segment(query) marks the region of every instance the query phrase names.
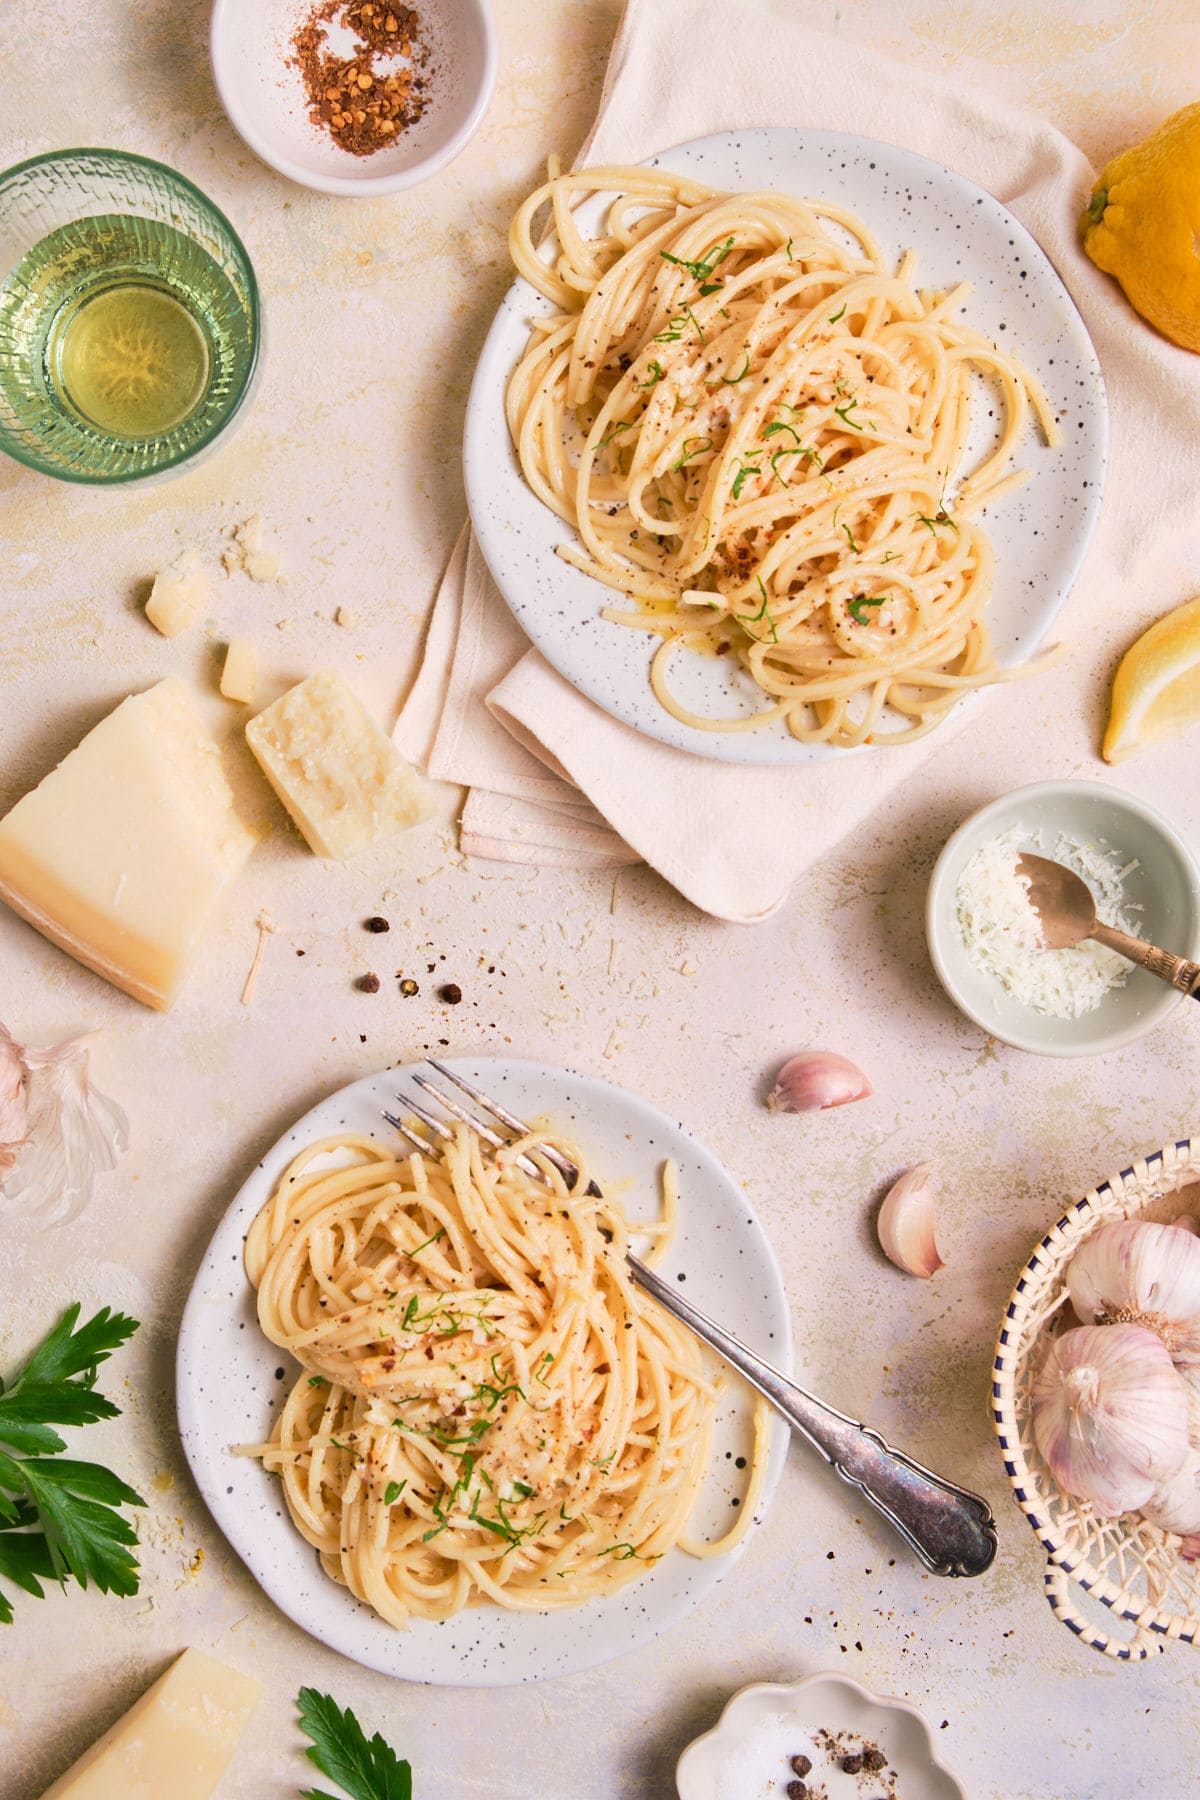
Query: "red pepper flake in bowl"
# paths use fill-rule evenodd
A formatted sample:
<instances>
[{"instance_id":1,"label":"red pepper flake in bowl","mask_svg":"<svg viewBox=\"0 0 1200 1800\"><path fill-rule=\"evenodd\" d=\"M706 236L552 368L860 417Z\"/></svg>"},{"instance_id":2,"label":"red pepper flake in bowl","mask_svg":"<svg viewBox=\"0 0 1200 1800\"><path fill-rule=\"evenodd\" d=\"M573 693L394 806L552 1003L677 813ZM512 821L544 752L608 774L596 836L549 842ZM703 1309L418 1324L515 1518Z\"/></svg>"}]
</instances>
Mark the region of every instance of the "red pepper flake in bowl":
<instances>
[{"instance_id":1,"label":"red pepper flake in bowl","mask_svg":"<svg viewBox=\"0 0 1200 1800\"><path fill-rule=\"evenodd\" d=\"M302 76L311 121L326 132L343 149L356 156L367 156L394 143L398 134L414 124L425 109L427 88L428 49L419 40L421 21L415 9L374 0L322 0L305 15L291 38L292 60ZM342 56L329 49L326 28L332 24L352 31L355 39L352 54ZM408 66L395 67L399 58Z\"/></svg>"}]
</instances>

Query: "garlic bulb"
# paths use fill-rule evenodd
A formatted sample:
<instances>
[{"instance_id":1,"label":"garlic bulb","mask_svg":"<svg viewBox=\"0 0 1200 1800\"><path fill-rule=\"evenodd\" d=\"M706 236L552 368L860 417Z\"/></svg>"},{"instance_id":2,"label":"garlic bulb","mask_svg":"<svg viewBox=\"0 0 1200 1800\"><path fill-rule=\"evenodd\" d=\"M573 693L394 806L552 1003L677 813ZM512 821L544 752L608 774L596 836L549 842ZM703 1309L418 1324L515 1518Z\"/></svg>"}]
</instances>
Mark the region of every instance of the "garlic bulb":
<instances>
[{"instance_id":1,"label":"garlic bulb","mask_svg":"<svg viewBox=\"0 0 1200 1800\"><path fill-rule=\"evenodd\" d=\"M867 1077L855 1064L837 1053L817 1051L798 1054L787 1061L780 1069L766 1103L769 1111L789 1113L831 1108L872 1096L873 1090Z\"/></svg>"},{"instance_id":2,"label":"garlic bulb","mask_svg":"<svg viewBox=\"0 0 1200 1800\"><path fill-rule=\"evenodd\" d=\"M891 1261L904 1271L927 1280L945 1265L938 1251L935 1239L930 1164L922 1163L903 1174L890 1189L881 1206L877 1221L877 1232L882 1249Z\"/></svg>"},{"instance_id":3,"label":"garlic bulb","mask_svg":"<svg viewBox=\"0 0 1200 1800\"><path fill-rule=\"evenodd\" d=\"M76 1215L91 1200L96 1174L113 1169L129 1138L124 1110L90 1084L87 1049L78 1038L45 1048L21 1047L0 1024L0 1213L38 1215L44 1225L58 1224Z\"/></svg>"},{"instance_id":4,"label":"garlic bulb","mask_svg":"<svg viewBox=\"0 0 1200 1800\"><path fill-rule=\"evenodd\" d=\"M1103 1518L1142 1508L1181 1468L1188 1453L1188 1392L1159 1337L1139 1324L1116 1324L1104 1327L1084 1326L1067 1331L1054 1341L1032 1388L1032 1418L1036 1444L1059 1486L1069 1494L1089 1501Z\"/></svg>"},{"instance_id":5,"label":"garlic bulb","mask_svg":"<svg viewBox=\"0 0 1200 1800\"><path fill-rule=\"evenodd\" d=\"M1131 1322L1145 1325L1161 1337L1176 1362L1200 1361L1200 1240L1177 1227L1127 1219L1101 1226L1087 1237L1068 1265L1067 1280L1072 1306L1081 1319L1098 1323Z\"/></svg>"},{"instance_id":6,"label":"garlic bulb","mask_svg":"<svg viewBox=\"0 0 1200 1800\"><path fill-rule=\"evenodd\" d=\"M1200 1532L1200 1450L1191 1446L1180 1469L1140 1509L1143 1518L1153 1525L1182 1536Z\"/></svg>"},{"instance_id":7,"label":"garlic bulb","mask_svg":"<svg viewBox=\"0 0 1200 1800\"><path fill-rule=\"evenodd\" d=\"M4 1026L0 1023L0 1185L14 1166L18 1152L27 1139L27 1107L25 1085L25 1067L20 1050Z\"/></svg>"}]
</instances>

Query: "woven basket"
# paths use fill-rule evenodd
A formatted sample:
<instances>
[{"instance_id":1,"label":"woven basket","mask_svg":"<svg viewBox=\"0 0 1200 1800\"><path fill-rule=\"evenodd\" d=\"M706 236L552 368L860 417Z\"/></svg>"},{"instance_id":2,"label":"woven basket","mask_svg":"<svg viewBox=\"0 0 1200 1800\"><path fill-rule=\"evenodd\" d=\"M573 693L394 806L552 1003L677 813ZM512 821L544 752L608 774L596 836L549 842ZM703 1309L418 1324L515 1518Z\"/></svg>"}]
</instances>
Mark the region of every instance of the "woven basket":
<instances>
[{"instance_id":1,"label":"woven basket","mask_svg":"<svg viewBox=\"0 0 1200 1800\"><path fill-rule=\"evenodd\" d=\"M992 1403L994 1423L1016 1499L1047 1553L1044 1589L1054 1614L1087 1644L1118 1660L1141 1660L1161 1652L1170 1638L1194 1643L1200 1633L1200 1563L1181 1560L1179 1537L1130 1515L1118 1520L1098 1519L1089 1503L1069 1497L1058 1487L1034 1444L1030 1408L1031 1386L1067 1300L1065 1270L1080 1242L1103 1222L1136 1217L1164 1223L1197 1209L1200 1191L1185 1192L1200 1179L1200 1140L1183 1139L1135 1163L1092 1190L1047 1232L1035 1249L1010 1298L999 1336L993 1371ZM1074 1583L1130 1627L1115 1636L1088 1620L1076 1609Z\"/></svg>"}]
</instances>

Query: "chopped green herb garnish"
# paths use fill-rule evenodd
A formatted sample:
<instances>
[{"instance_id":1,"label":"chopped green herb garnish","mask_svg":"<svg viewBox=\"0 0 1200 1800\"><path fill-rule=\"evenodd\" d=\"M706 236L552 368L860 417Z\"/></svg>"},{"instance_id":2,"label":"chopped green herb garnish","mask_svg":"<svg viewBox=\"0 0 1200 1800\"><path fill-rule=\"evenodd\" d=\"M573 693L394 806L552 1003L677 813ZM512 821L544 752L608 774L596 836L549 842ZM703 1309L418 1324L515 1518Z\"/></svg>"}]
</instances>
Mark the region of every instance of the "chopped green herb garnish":
<instances>
[{"instance_id":1,"label":"chopped green herb garnish","mask_svg":"<svg viewBox=\"0 0 1200 1800\"><path fill-rule=\"evenodd\" d=\"M600 1556L615 1555L618 1560L640 1559L636 1550L632 1544L626 1543L617 1543L600 1552Z\"/></svg>"},{"instance_id":2,"label":"chopped green herb garnish","mask_svg":"<svg viewBox=\"0 0 1200 1800\"><path fill-rule=\"evenodd\" d=\"M60 1457L67 1446L52 1425L79 1426L119 1416L120 1408L94 1390L98 1367L138 1329L138 1322L105 1307L76 1331L80 1304L71 1305L8 1387L0 1386L0 1481L0 1575L30 1596L44 1598L43 1579L65 1584L69 1576L85 1589L91 1580L102 1591L128 1596L138 1592L139 1564L129 1547L138 1544L133 1526L115 1509L120 1505L145 1506L147 1502L103 1465ZM13 1622L12 1602L0 1591L0 1624Z\"/></svg>"},{"instance_id":3,"label":"chopped green herb garnish","mask_svg":"<svg viewBox=\"0 0 1200 1800\"><path fill-rule=\"evenodd\" d=\"M771 633L772 642L778 643L778 634L772 617L768 609L769 597L761 576L757 576L757 582L764 600L757 614L751 615L733 614L740 621L746 623L756 623L762 621L765 617Z\"/></svg>"},{"instance_id":4,"label":"chopped green herb garnish","mask_svg":"<svg viewBox=\"0 0 1200 1800\"><path fill-rule=\"evenodd\" d=\"M919 521L928 528L935 537L938 527L947 527L958 533L959 529L958 525L946 511L942 510L932 518L922 514L917 515Z\"/></svg>"},{"instance_id":5,"label":"chopped green herb garnish","mask_svg":"<svg viewBox=\"0 0 1200 1800\"><path fill-rule=\"evenodd\" d=\"M850 399L844 407L834 407L835 415L841 418L846 425L853 429L863 431L863 426L849 417L850 412L857 409L858 403L856 399Z\"/></svg>"},{"instance_id":6,"label":"chopped green herb garnish","mask_svg":"<svg viewBox=\"0 0 1200 1800\"><path fill-rule=\"evenodd\" d=\"M413 1249L407 1252L408 1257L414 1257L445 1236L445 1227L439 1227L437 1231Z\"/></svg>"},{"instance_id":7,"label":"chopped green herb garnish","mask_svg":"<svg viewBox=\"0 0 1200 1800\"><path fill-rule=\"evenodd\" d=\"M664 250L659 255L669 263L686 269L700 285L701 294L706 295L719 289L724 284L719 280L713 283L709 280L715 269L733 247L734 239L732 234L721 247L714 246L703 260L686 260Z\"/></svg>"},{"instance_id":8,"label":"chopped green herb garnish","mask_svg":"<svg viewBox=\"0 0 1200 1800\"><path fill-rule=\"evenodd\" d=\"M690 306L684 306L684 312L691 322L699 337L701 347L705 346L707 341L703 330L695 316Z\"/></svg>"},{"instance_id":9,"label":"chopped green herb garnish","mask_svg":"<svg viewBox=\"0 0 1200 1800\"><path fill-rule=\"evenodd\" d=\"M793 260L793 254L792 249L793 239L789 236L785 247L787 257L789 261Z\"/></svg>"},{"instance_id":10,"label":"chopped green herb garnish","mask_svg":"<svg viewBox=\"0 0 1200 1800\"><path fill-rule=\"evenodd\" d=\"M670 318L665 329L654 337L653 341L665 343L677 342L682 338L685 320L682 314Z\"/></svg>"},{"instance_id":11,"label":"chopped green herb garnish","mask_svg":"<svg viewBox=\"0 0 1200 1800\"><path fill-rule=\"evenodd\" d=\"M864 615L862 609L866 607L877 608L884 604L888 596L870 597L861 594L854 597L848 604L848 611L857 623L865 625L872 623L870 619Z\"/></svg>"},{"instance_id":12,"label":"chopped green herb garnish","mask_svg":"<svg viewBox=\"0 0 1200 1800\"><path fill-rule=\"evenodd\" d=\"M670 466L670 473L678 470L691 461L713 448L713 440L709 438L688 437L683 440L682 448L684 453L678 461ZM695 449L689 450L688 445L696 445Z\"/></svg>"},{"instance_id":13,"label":"chopped green herb garnish","mask_svg":"<svg viewBox=\"0 0 1200 1800\"><path fill-rule=\"evenodd\" d=\"M400 1759L377 1732L368 1740L354 1713L348 1708L343 1711L331 1697L309 1687L301 1688L298 1698L301 1729L312 1741L305 1754L323 1775L336 1782L352 1800L412 1800L412 1771L409 1763ZM303 1790L302 1800L334 1800L324 1790Z\"/></svg>"},{"instance_id":14,"label":"chopped green herb garnish","mask_svg":"<svg viewBox=\"0 0 1200 1800\"><path fill-rule=\"evenodd\" d=\"M749 357L748 348L744 348L744 359L742 368L738 373L732 376L721 376L721 382L726 385L735 385L745 378L749 370Z\"/></svg>"},{"instance_id":15,"label":"chopped green herb garnish","mask_svg":"<svg viewBox=\"0 0 1200 1800\"><path fill-rule=\"evenodd\" d=\"M599 440L597 448L603 448L612 441L615 437L624 432L632 429L632 422L625 421L615 424L606 435Z\"/></svg>"},{"instance_id":16,"label":"chopped green herb garnish","mask_svg":"<svg viewBox=\"0 0 1200 1800\"><path fill-rule=\"evenodd\" d=\"M761 475L761 466L743 462L735 474L732 485L732 495L735 501L739 499L742 488L746 479L752 475Z\"/></svg>"},{"instance_id":17,"label":"chopped green herb garnish","mask_svg":"<svg viewBox=\"0 0 1200 1800\"><path fill-rule=\"evenodd\" d=\"M543 1385L547 1385L546 1377L542 1372L554 1363L555 1357L551 1352L545 1352L535 1371L535 1379Z\"/></svg>"},{"instance_id":18,"label":"chopped green herb garnish","mask_svg":"<svg viewBox=\"0 0 1200 1800\"><path fill-rule=\"evenodd\" d=\"M837 313L829 317L829 323L835 323L842 319L846 311L846 302Z\"/></svg>"},{"instance_id":19,"label":"chopped green herb garnish","mask_svg":"<svg viewBox=\"0 0 1200 1800\"><path fill-rule=\"evenodd\" d=\"M634 384L641 390L652 388L665 377L661 364L656 360L652 360L648 366L647 371L648 379L642 383Z\"/></svg>"},{"instance_id":20,"label":"chopped green herb garnish","mask_svg":"<svg viewBox=\"0 0 1200 1800\"><path fill-rule=\"evenodd\" d=\"M390 1507L397 1501L407 1485L407 1479L397 1482L389 1482L386 1487L384 1495L384 1504Z\"/></svg>"},{"instance_id":21,"label":"chopped green herb garnish","mask_svg":"<svg viewBox=\"0 0 1200 1800\"><path fill-rule=\"evenodd\" d=\"M849 526L843 523L841 528L847 537L851 550L856 553L859 553L859 547L856 542Z\"/></svg>"},{"instance_id":22,"label":"chopped green herb garnish","mask_svg":"<svg viewBox=\"0 0 1200 1800\"><path fill-rule=\"evenodd\" d=\"M313 1389L324 1387L330 1385L328 1381L324 1376L318 1375L314 1375L309 1378L308 1383L309 1388Z\"/></svg>"},{"instance_id":23,"label":"chopped green herb garnish","mask_svg":"<svg viewBox=\"0 0 1200 1800\"><path fill-rule=\"evenodd\" d=\"M782 420L776 420L768 424L764 429L762 435L766 439L785 431L792 435L797 445L801 442L800 437L794 426Z\"/></svg>"}]
</instances>

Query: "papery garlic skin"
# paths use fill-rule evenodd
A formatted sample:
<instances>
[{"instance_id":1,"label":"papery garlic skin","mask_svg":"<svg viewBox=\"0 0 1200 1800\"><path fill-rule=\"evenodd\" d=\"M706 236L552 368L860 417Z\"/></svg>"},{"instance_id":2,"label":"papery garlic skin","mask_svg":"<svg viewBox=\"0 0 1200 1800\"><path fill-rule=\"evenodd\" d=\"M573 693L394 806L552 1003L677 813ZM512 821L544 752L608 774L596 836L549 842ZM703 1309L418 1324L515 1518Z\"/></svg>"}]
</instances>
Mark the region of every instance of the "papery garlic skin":
<instances>
[{"instance_id":1,"label":"papery garlic skin","mask_svg":"<svg viewBox=\"0 0 1200 1800\"><path fill-rule=\"evenodd\" d=\"M13 1167L17 1154L27 1139L26 1066L20 1049L4 1026L0 1023L0 1185Z\"/></svg>"},{"instance_id":2,"label":"papery garlic skin","mask_svg":"<svg viewBox=\"0 0 1200 1800\"><path fill-rule=\"evenodd\" d=\"M877 1221L877 1232L882 1250L894 1264L906 1272L923 1279L929 1279L945 1265L936 1245L931 1166L923 1162L909 1170L894 1183L881 1205Z\"/></svg>"},{"instance_id":3,"label":"papery garlic skin","mask_svg":"<svg viewBox=\"0 0 1200 1800\"><path fill-rule=\"evenodd\" d=\"M836 1053L816 1051L801 1053L789 1059L780 1069L766 1103L771 1112L792 1113L836 1107L872 1096L873 1089L866 1075L850 1060Z\"/></svg>"},{"instance_id":4,"label":"papery garlic skin","mask_svg":"<svg viewBox=\"0 0 1200 1800\"><path fill-rule=\"evenodd\" d=\"M1148 1502L1140 1508L1142 1517L1150 1524L1182 1536L1200 1532L1200 1450L1192 1446L1178 1472L1158 1489Z\"/></svg>"},{"instance_id":5,"label":"papery garlic skin","mask_svg":"<svg viewBox=\"0 0 1200 1800\"><path fill-rule=\"evenodd\" d=\"M4 1038L22 1060L25 1135L6 1168L0 1163L0 1214L36 1215L42 1225L59 1224L77 1215L92 1198L96 1175L112 1170L128 1144L128 1121L120 1105L93 1087L89 1078L87 1047L77 1038L44 1048L19 1047L4 1030Z\"/></svg>"},{"instance_id":6,"label":"papery garlic skin","mask_svg":"<svg viewBox=\"0 0 1200 1800\"><path fill-rule=\"evenodd\" d=\"M1058 1484L1066 1493L1091 1502L1098 1514L1109 1519L1144 1507L1154 1494L1179 1472L1189 1451L1187 1390L1160 1338L1146 1328L1131 1323L1072 1328L1053 1341L1032 1389L1032 1422L1037 1447Z\"/></svg>"},{"instance_id":7,"label":"papery garlic skin","mask_svg":"<svg viewBox=\"0 0 1200 1800\"><path fill-rule=\"evenodd\" d=\"M1200 1240L1183 1229L1145 1221L1125 1220L1101 1225L1086 1238L1071 1260L1066 1277L1072 1305L1080 1319L1099 1322L1131 1322L1143 1324L1160 1335L1176 1362L1200 1361Z\"/></svg>"}]
</instances>

